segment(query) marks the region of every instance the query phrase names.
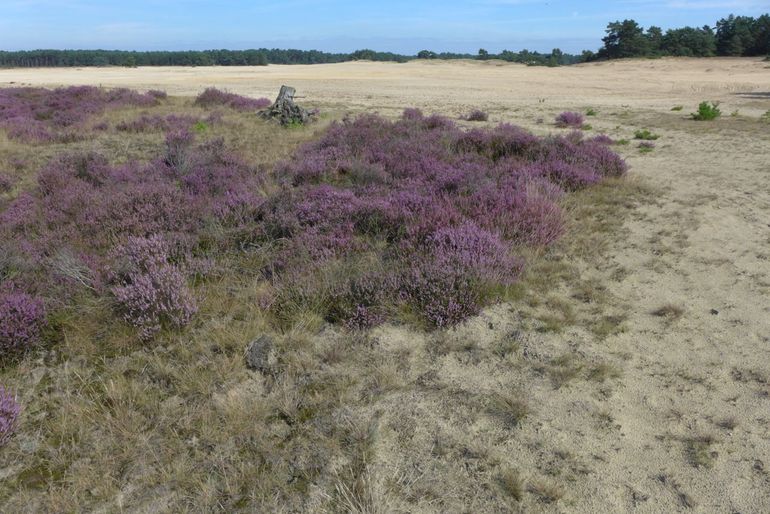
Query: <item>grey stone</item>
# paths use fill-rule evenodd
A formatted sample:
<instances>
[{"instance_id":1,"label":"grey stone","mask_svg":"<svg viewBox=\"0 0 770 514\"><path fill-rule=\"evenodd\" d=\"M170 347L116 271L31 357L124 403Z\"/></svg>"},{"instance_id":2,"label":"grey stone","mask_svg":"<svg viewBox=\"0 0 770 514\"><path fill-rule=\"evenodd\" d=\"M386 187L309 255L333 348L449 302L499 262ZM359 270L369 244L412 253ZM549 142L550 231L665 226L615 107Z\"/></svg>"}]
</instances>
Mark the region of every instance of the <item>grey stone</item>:
<instances>
[{"instance_id":1,"label":"grey stone","mask_svg":"<svg viewBox=\"0 0 770 514\"><path fill-rule=\"evenodd\" d=\"M270 363L273 350L273 341L268 335L263 335L249 343L246 349L245 356L247 367L261 372L262 373L267 373L271 367Z\"/></svg>"}]
</instances>

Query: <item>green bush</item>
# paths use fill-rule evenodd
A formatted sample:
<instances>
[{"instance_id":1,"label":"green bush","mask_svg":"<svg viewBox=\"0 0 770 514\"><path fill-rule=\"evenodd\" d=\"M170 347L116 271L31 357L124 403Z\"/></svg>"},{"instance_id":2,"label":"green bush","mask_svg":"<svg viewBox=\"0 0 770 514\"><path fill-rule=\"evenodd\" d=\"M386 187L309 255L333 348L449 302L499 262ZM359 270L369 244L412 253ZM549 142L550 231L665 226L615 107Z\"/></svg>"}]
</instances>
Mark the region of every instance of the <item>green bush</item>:
<instances>
[{"instance_id":1,"label":"green bush","mask_svg":"<svg viewBox=\"0 0 770 514\"><path fill-rule=\"evenodd\" d=\"M635 139L648 141L655 140L659 139L660 136L651 132L647 129L642 130L637 130L635 133Z\"/></svg>"},{"instance_id":2,"label":"green bush","mask_svg":"<svg viewBox=\"0 0 770 514\"><path fill-rule=\"evenodd\" d=\"M694 120L704 121L713 120L721 116L721 111L718 107L718 103L714 102L709 103L705 101L700 103L698 108L698 112L690 114Z\"/></svg>"}]
</instances>

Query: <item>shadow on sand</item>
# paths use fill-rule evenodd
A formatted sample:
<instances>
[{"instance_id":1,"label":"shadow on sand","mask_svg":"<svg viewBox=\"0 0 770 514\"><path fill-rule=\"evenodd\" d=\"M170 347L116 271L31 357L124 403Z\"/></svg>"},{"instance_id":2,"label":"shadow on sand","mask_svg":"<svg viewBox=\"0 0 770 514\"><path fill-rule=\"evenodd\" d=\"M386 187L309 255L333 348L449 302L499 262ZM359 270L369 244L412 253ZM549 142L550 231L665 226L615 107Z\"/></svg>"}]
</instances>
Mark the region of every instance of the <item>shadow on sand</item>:
<instances>
[{"instance_id":1,"label":"shadow on sand","mask_svg":"<svg viewBox=\"0 0 770 514\"><path fill-rule=\"evenodd\" d=\"M752 99L770 99L770 92L744 92L742 93L735 93L735 95L743 98Z\"/></svg>"}]
</instances>

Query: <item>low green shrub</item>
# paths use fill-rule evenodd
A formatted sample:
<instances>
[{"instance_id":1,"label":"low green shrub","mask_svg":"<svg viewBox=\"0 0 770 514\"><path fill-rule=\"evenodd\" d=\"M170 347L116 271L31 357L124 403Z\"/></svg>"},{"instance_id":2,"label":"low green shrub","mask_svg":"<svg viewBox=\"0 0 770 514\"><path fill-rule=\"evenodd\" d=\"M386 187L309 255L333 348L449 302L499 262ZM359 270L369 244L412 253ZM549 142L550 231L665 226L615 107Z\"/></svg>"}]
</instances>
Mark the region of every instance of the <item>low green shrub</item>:
<instances>
[{"instance_id":1,"label":"low green shrub","mask_svg":"<svg viewBox=\"0 0 770 514\"><path fill-rule=\"evenodd\" d=\"M660 136L651 132L647 129L642 129L644 130L639 130L635 132L635 139L648 141L657 140Z\"/></svg>"},{"instance_id":2,"label":"low green shrub","mask_svg":"<svg viewBox=\"0 0 770 514\"><path fill-rule=\"evenodd\" d=\"M692 118L699 121L708 121L713 120L721 116L721 111L718 107L719 104L715 102L710 103L705 101L700 103L698 108L698 112L691 114Z\"/></svg>"}]
</instances>

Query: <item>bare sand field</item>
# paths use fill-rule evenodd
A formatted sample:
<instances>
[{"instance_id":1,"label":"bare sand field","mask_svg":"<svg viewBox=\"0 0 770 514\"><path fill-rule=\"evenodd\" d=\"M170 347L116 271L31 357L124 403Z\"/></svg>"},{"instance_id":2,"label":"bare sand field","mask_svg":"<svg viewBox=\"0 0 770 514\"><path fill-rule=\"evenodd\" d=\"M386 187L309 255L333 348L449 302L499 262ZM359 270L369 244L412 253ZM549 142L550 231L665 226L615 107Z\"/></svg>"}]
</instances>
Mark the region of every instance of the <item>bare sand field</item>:
<instances>
[{"instance_id":1,"label":"bare sand field","mask_svg":"<svg viewBox=\"0 0 770 514\"><path fill-rule=\"evenodd\" d=\"M532 67L495 61L481 63L473 61L413 61L405 64L364 62L306 66L273 65L266 67L146 67L140 68L0 69L0 85L61 85L84 84L143 89L160 88L173 95L194 95L207 86L223 88L238 94L273 97L283 83L291 84L310 102L338 105L350 109L402 108L406 105L442 111L482 106L489 109L526 109L543 101L550 107L565 105L576 107L585 105L667 110L674 104L690 104L705 99L723 102L727 113L739 108L745 114L759 115L767 110L768 91L770 87L770 63L757 59L736 58L694 59L667 58L656 60L634 60L589 64L560 68Z\"/></svg>"},{"instance_id":2,"label":"bare sand field","mask_svg":"<svg viewBox=\"0 0 770 514\"><path fill-rule=\"evenodd\" d=\"M472 340L474 348L486 348L515 331L528 367L508 368L501 362L475 361L470 352L429 353L430 335L411 333L402 327L388 326L377 329L377 336L390 351L417 348L409 357L415 377L437 377L446 387L478 392L523 388L533 412L513 436L496 426L461 412L453 400L436 394L392 395L382 425L392 428L380 439L374 471L384 477L410 468L414 476L398 478L415 483L446 481L447 504L469 512L494 511L489 490L451 499L453 483L461 491L465 473L485 473L478 463L493 457L518 469L536 499L510 508L525 511L588 512L770 512L770 122L760 119L770 108L770 63L755 59L669 59L588 64L562 68L537 68L494 62L345 63L336 65L215 68L63 69L0 70L0 86L84 84L164 89L173 95L193 95L210 85L251 96L273 97L282 83L296 86L305 103L333 113L375 111L390 115L411 106L455 116L477 107L490 113L490 123L511 122L541 134L556 130L551 120L561 111L595 109L592 132L632 141L620 149L630 165L630 177L653 191L612 234L602 234L569 264L583 283L594 284L613 300L604 312L580 311L579 316L617 316L623 328L602 339L584 328L572 326L560 332L519 328L526 325L527 310L505 304L490 309L449 336L454 340ZM618 375L604 380L538 381L530 378L549 374L558 358L569 353L585 363L609 362ZM446 433L467 449L467 460L440 474L429 467L437 433ZM695 122L688 117L703 100L720 102L723 116L715 122ZM659 135L654 152L643 154L637 148L633 132L645 128ZM575 292L557 283L552 294L581 303ZM413 505L411 512L433 512L430 501ZM569 375L572 366L562 361L559 369ZM600 263L590 255L601 248L603 257Z\"/></svg>"}]
</instances>

